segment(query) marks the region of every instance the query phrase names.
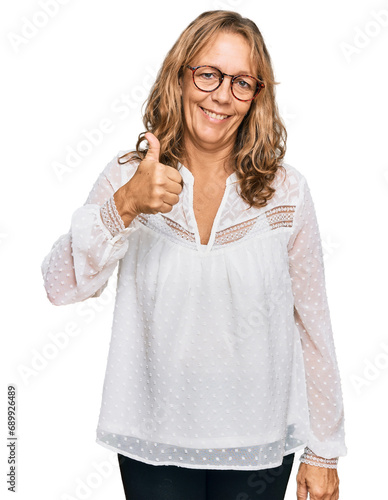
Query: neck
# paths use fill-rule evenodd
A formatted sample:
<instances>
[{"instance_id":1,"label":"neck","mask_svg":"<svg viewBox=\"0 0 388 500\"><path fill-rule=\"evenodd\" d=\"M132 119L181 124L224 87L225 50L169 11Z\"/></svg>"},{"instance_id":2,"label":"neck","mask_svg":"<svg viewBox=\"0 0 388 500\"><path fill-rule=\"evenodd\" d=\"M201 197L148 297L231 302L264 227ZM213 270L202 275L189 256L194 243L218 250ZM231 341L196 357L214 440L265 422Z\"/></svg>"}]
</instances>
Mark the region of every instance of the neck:
<instances>
[{"instance_id":1,"label":"neck","mask_svg":"<svg viewBox=\"0 0 388 500\"><path fill-rule=\"evenodd\" d=\"M183 161L184 165L190 170L194 177L200 178L212 176L216 177L224 175L231 175L234 171L231 159L231 154L233 149L233 145L223 146L217 148L209 149L204 148L199 145L194 143L190 140L185 139L184 147L185 155Z\"/></svg>"}]
</instances>

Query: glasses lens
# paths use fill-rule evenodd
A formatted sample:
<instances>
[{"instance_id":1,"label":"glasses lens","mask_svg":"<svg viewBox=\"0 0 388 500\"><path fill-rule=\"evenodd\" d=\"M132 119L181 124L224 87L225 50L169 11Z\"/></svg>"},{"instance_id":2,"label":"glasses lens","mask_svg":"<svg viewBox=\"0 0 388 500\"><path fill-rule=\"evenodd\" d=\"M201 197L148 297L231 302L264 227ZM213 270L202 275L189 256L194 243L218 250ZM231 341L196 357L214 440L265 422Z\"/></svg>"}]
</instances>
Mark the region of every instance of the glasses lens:
<instances>
[{"instance_id":1,"label":"glasses lens","mask_svg":"<svg viewBox=\"0 0 388 500\"><path fill-rule=\"evenodd\" d=\"M210 91L215 89L220 83L222 76L220 72L216 68L208 67L200 67L195 71L194 76L194 81L198 88L205 91Z\"/></svg>"},{"instance_id":2,"label":"glasses lens","mask_svg":"<svg viewBox=\"0 0 388 500\"><path fill-rule=\"evenodd\" d=\"M257 82L253 77L242 75L244 76L238 76L233 82L232 86L234 95L238 98L244 100L252 99L256 93L257 89Z\"/></svg>"}]
</instances>

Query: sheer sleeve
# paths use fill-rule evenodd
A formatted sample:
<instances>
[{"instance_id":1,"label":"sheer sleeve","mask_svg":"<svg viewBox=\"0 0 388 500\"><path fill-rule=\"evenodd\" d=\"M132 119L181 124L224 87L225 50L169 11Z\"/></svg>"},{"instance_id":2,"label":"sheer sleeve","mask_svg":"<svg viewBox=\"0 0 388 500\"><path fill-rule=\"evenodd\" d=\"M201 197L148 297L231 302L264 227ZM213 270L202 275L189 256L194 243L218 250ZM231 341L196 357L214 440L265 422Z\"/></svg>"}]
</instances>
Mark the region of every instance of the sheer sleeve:
<instances>
[{"instance_id":1,"label":"sheer sleeve","mask_svg":"<svg viewBox=\"0 0 388 500\"><path fill-rule=\"evenodd\" d=\"M70 228L67 234L61 235L41 264L41 268L46 292L49 300L56 305L62 305L82 301L90 297L99 296L105 287L118 262L124 255L128 248L128 236L139 227L136 217L126 229L114 203L113 194L135 174L138 164L132 160L127 168L128 174L124 180L117 155L113 160L109 162L95 183L84 205L76 210L72 216Z\"/></svg>"},{"instance_id":2,"label":"sheer sleeve","mask_svg":"<svg viewBox=\"0 0 388 500\"><path fill-rule=\"evenodd\" d=\"M346 455L347 451L344 439L344 411L340 375L337 362L326 290L322 245L314 206L309 187L304 176L301 181L299 203L296 209L293 232L288 244L289 266L294 298L294 316L296 325L299 332L303 354L310 421L309 426L310 431L307 445L308 449L318 456L328 459Z\"/></svg>"}]
</instances>

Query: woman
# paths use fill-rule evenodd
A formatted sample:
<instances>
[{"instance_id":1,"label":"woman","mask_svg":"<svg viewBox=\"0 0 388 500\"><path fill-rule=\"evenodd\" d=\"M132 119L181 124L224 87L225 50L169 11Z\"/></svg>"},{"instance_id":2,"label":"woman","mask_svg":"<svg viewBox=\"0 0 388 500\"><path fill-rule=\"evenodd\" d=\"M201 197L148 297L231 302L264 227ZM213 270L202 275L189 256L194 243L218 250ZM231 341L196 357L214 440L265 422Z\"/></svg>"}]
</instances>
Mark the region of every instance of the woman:
<instances>
[{"instance_id":1,"label":"woman","mask_svg":"<svg viewBox=\"0 0 388 500\"><path fill-rule=\"evenodd\" d=\"M69 233L59 238L41 266L50 302L64 305L100 295L118 262L119 266L115 312L96 441L117 453L126 497L136 499L283 499L296 451L304 447L297 476L297 499L339 499L337 457L346 455L342 393L326 295L323 256L314 206L306 179L298 170L284 162L286 135L274 99L274 76L268 51L256 24L236 13L218 10L203 13L186 28L167 55L150 94L143 121L147 132L140 134L135 151L123 151L110 162L98 178L84 206L74 212ZM139 147L147 140L149 149Z\"/></svg>"}]
</instances>

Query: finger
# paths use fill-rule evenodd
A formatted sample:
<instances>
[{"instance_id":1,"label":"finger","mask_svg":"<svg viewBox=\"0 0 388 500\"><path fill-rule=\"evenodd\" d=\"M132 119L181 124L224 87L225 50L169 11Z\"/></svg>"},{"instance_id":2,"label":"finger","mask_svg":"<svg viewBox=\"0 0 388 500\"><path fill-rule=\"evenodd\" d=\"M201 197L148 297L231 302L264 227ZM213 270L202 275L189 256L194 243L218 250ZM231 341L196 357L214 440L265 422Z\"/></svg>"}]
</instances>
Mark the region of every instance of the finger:
<instances>
[{"instance_id":1,"label":"finger","mask_svg":"<svg viewBox=\"0 0 388 500\"><path fill-rule=\"evenodd\" d=\"M174 181L179 184L181 184L182 180L182 176L181 175L177 169L168 165L166 165L166 173L167 177L173 181Z\"/></svg>"},{"instance_id":2,"label":"finger","mask_svg":"<svg viewBox=\"0 0 388 500\"><path fill-rule=\"evenodd\" d=\"M159 213L167 213L171 211L174 205L175 204L168 204L170 203L163 202L163 204L159 211Z\"/></svg>"},{"instance_id":3,"label":"finger","mask_svg":"<svg viewBox=\"0 0 388 500\"><path fill-rule=\"evenodd\" d=\"M170 179L171 178L167 178L163 186L166 192L167 193L171 193L177 195L179 195L183 189L181 184L180 183Z\"/></svg>"},{"instance_id":4,"label":"finger","mask_svg":"<svg viewBox=\"0 0 388 500\"><path fill-rule=\"evenodd\" d=\"M173 193L165 192L165 193L163 196L163 203L167 204L171 206L172 206L178 203L179 199L179 195L175 193Z\"/></svg>"},{"instance_id":5,"label":"finger","mask_svg":"<svg viewBox=\"0 0 388 500\"><path fill-rule=\"evenodd\" d=\"M150 132L145 133L145 137L149 144L149 147L146 156L147 159L151 159L156 161L159 162L160 154L160 143L156 136Z\"/></svg>"},{"instance_id":6,"label":"finger","mask_svg":"<svg viewBox=\"0 0 388 500\"><path fill-rule=\"evenodd\" d=\"M300 484L302 483L298 483L297 488L297 500L307 500L307 496L308 492L307 488L306 483Z\"/></svg>"}]
</instances>

